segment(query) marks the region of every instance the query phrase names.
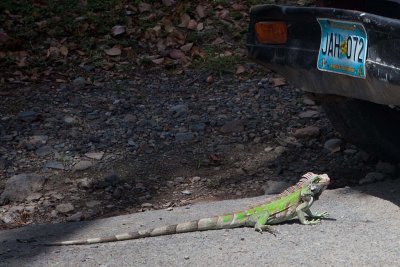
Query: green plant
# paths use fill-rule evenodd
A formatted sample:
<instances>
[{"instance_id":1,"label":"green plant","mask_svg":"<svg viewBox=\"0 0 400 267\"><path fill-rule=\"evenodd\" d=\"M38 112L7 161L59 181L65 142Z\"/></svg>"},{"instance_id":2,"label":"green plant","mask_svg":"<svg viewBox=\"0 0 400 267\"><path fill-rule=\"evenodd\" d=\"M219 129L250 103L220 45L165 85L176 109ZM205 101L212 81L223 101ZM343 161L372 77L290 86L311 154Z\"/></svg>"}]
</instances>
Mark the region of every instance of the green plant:
<instances>
[{"instance_id":1,"label":"green plant","mask_svg":"<svg viewBox=\"0 0 400 267\"><path fill-rule=\"evenodd\" d=\"M228 73L234 73L237 64L241 63L242 58L235 54L227 55L224 54L224 50L222 47L215 45L215 46L211 45L205 46L204 53L204 58L198 58L193 62L192 66L200 69L209 71L220 75Z\"/></svg>"}]
</instances>

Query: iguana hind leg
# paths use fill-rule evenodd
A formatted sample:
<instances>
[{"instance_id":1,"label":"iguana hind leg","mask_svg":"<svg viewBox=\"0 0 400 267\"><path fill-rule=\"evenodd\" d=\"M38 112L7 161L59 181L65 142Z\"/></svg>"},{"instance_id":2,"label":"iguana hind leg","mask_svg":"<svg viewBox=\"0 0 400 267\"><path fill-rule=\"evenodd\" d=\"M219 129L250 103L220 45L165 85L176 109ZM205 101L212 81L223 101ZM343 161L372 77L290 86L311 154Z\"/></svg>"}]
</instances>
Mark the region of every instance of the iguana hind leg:
<instances>
[{"instance_id":1,"label":"iguana hind leg","mask_svg":"<svg viewBox=\"0 0 400 267\"><path fill-rule=\"evenodd\" d=\"M275 236L278 232L269 225L266 224L267 221L270 215L269 213L264 213L266 214L261 215L258 219L255 225L255 229L256 231L261 233L264 232L268 232L274 235Z\"/></svg>"}]
</instances>

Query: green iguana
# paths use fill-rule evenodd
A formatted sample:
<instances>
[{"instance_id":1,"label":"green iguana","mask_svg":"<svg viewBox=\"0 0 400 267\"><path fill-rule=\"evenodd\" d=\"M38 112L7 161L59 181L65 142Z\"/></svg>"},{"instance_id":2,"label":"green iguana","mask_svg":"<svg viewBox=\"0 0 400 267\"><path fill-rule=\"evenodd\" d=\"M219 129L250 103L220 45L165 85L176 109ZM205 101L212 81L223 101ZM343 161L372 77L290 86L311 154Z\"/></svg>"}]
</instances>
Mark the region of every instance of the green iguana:
<instances>
[{"instance_id":1,"label":"green iguana","mask_svg":"<svg viewBox=\"0 0 400 267\"><path fill-rule=\"evenodd\" d=\"M328 175L324 174L320 175L309 172L303 176L297 184L287 189L277 196L269 199L261 204L243 211L235 212L227 215L217 216L166 226L114 235L115 236L93 238L78 240L65 241L47 244L45 245L78 245L100 243L134 239L157 236L189 232L211 230L244 227L254 227L256 231L262 232L264 231L273 232L269 225L280 223L291 219L297 216L302 224L315 224L319 223L321 218L325 218L329 215L326 211L315 215L309 210L314 201L318 199L321 194L326 188L330 181Z\"/></svg>"}]
</instances>

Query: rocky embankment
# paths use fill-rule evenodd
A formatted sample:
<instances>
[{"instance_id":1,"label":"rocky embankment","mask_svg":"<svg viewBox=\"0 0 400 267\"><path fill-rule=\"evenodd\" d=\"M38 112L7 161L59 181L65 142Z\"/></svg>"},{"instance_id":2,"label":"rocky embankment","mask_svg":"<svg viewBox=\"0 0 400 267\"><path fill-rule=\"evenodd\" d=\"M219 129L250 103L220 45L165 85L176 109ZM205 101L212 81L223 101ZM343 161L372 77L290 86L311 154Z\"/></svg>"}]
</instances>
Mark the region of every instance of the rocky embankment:
<instances>
[{"instance_id":1,"label":"rocky embankment","mask_svg":"<svg viewBox=\"0 0 400 267\"><path fill-rule=\"evenodd\" d=\"M13 91L4 91L0 101L0 228L9 228L31 223L75 221L151 209L170 208L195 202L217 199L236 198L276 192L296 181L300 175L308 171L329 173L333 181L332 188L395 177L396 166L376 160L340 138L315 102L271 73L242 80L230 75L219 77L211 74L189 72L175 76L164 73L148 73L127 79L89 85L84 77L78 77L69 84L44 83L17 88Z\"/></svg>"}]
</instances>

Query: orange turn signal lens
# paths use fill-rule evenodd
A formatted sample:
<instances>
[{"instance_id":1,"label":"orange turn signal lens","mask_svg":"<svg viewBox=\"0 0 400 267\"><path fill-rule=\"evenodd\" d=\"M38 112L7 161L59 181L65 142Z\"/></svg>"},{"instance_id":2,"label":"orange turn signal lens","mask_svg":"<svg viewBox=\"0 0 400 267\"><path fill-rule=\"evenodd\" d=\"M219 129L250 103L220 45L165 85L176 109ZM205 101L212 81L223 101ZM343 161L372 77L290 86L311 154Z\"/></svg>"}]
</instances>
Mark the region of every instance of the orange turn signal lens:
<instances>
[{"instance_id":1,"label":"orange turn signal lens","mask_svg":"<svg viewBox=\"0 0 400 267\"><path fill-rule=\"evenodd\" d=\"M285 44L287 41L287 25L285 22L277 21L265 21L261 22L257 22L255 25L255 31L257 40L259 43L268 44Z\"/></svg>"}]
</instances>

